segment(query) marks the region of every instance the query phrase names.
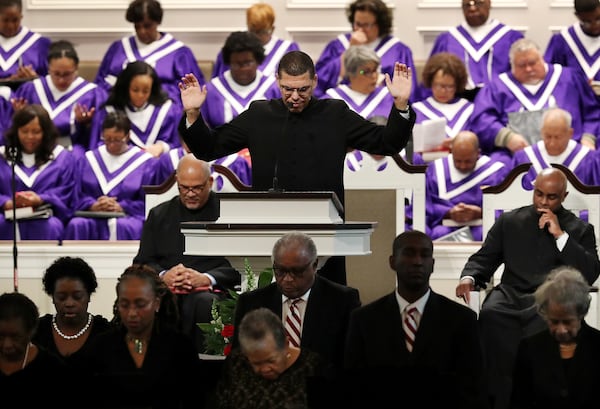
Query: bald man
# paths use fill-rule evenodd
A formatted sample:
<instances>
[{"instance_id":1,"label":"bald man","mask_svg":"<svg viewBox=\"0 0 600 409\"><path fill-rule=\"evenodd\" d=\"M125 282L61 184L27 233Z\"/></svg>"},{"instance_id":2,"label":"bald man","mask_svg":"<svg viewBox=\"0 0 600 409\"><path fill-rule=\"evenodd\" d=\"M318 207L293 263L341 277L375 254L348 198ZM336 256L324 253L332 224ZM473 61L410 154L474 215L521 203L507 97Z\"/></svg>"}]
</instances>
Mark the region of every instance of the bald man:
<instances>
[{"instance_id":1,"label":"bald man","mask_svg":"<svg viewBox=\"0 0 600 409\"><path fill-rule=\"evenodd\" d=\"M205 351L203 334L195 323L211 321L210 311L213 299L220 298L236 285L240 283L240 275L224 257L184 255L184 237L180 230L180 223L187 221L215 221L219 216L219 199L212 190L213 179L210 174L210 168L207 162L197 159L190 153L180 159L176 172L176 179L179 191L179 195L151 209L144 225L139 250L132 262L147 264L156 269L166 284L179 295L179 299L183 330L194 338L199 353Z\"/></svg>"},{"instance_id":2,"label":"bald man","mask_svg":"<svg viewBox=\"0 0 600 409\"><path fill-rule=\"evenodd\" d=\"M498 185L504 178L509 170L503 163L493 160L485 155L481 155L477 135L469 131L460 131L452 142L450 155L431 162L426 172L426 216L427 234L434 240L450 233L469 223L481 218L482 196L481 185ZM482 241L482 228L480 224L469 227L474 241Z\"/></svg>"},{"instance_id":3,"label":"bald man","mask_svg":"<svg viewBox=\"0 0 600 409\"><path fill-rule=\"evenodd\" d=\"M513 158L513 165L516 166L522 163L532 163L531 169L523 179L523 187L528 190L532 190L534 181L537 175L542 169L551 167L554 162L569 168L584 184L593 184L593 178L594 158L593 151L572 139L573 133L571 113L561 108L552 108L542 113L541 140L534 144L516 152Z\"/></svg>"},{"instance_id":4,"label":"bald man","mask_svg":"<svg viewBox=\"0 0 600 409\"><path fill-rule=\"evenodd\" d=\"M568 193L566 176L556 168L542 169L535 179L532 204L515 209L500 216L490 230L481 248L469 258L463 269L456 291L457 296L469 301L469 291L473 290L475 285L485 287L498 267L504 262L504 267L500 283L489 292L482 306L479 317L480 329L488 371L488 392L496 408L506 408L510 397L513 366L519 341L522 337L531 335L545 328L546 324L537 313L534 303L533 293L553 268L563 265L569 265L581 271L590 285L599 277L600 269L594 227L576 216L561 205Z\"/></svg>"}]
</instances>

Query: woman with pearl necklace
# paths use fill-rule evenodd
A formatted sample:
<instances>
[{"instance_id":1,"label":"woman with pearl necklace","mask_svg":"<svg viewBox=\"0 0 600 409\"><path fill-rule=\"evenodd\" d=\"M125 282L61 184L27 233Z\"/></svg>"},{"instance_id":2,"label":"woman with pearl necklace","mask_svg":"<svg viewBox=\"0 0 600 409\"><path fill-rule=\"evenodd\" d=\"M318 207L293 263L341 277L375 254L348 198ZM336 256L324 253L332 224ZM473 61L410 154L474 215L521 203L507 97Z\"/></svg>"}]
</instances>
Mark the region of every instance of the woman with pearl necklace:
<instances>
[{"instance_id":1,"label":"woman with pearl necklace","mask_svg":"<svg viewBox=\"0 0 600 409\"><path fill-rule=\"evenodd\" d=\"M97 280L94 271L82 258L60 257L49 266L43 277L43 289L51 298L56 310L56 314L47 314L40 318L39 326L33 341L63 358L68 364L74 367L79 367L89 346L91 340L97 335L110 328L109 321L100 315L93 315L87 311L91 297L97 288Z\"/></svg>"}]
</instances>

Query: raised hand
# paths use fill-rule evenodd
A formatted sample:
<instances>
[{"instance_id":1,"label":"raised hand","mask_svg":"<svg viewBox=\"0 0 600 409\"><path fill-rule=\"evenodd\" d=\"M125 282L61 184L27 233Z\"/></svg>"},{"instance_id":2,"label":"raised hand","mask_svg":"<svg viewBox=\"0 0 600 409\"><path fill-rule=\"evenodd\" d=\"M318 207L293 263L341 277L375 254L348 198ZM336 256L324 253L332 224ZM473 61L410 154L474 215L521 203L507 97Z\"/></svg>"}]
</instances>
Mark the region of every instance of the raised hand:
<instances>
[{"instance_id":1,"label":"raised hand","mask_svg":"<svg viewBox=\"0 0 600 409\"><path fill-rule=\"evenodd\" d=\"M412 87L412 69L406 65L396 62L394 68L393 78L390 78L389 74L385 73L385 83L390 93L393 97L396 108L400 110L406 110Z\"/></svg>"},{"instance_id":2,"label":"raised hand","mask_svg":"<svg viewBox=\"0 0 600 409\"><path fill-rule=\"evenodd\" d=\"M205 85L201 86L196 77L192 74L188 72L181 80L178 85L180 92L183 109L186 113L187 117L190 122L194 122L199 116L199 110L206 100L207 90Z\"/></svg>"}]
</instances>

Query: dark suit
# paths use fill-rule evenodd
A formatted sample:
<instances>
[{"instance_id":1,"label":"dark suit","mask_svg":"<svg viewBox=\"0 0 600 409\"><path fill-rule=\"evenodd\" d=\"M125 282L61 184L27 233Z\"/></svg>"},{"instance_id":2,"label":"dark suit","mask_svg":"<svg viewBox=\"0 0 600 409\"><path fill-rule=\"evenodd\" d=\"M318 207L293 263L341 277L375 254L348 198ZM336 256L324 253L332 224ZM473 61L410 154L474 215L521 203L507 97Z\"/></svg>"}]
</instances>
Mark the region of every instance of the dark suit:
<instances>
[{"instance_id":1,"label":"dark suit","mask_svg":"<svg viewBox=\"0 0 600 409\"><path fill-rule=\"evenodd\" d=\"M514 383L511 408L578 409L597 407L598 401L597 390L600 377L600 332L583 322L577 337L577 345L574 356L567 362L560 357L559 346L548 330L543 331L522 340L519 346L513 379Z\"/></svg>"},{"instance_id":2,"label":"dark suit","mask_svg":"<svg viewBox=\"0 0 600 409\"><path fill-rule=\"evenodd\" d=\"M353 288L340 285L317 275L309 296L302 325L301 347L309 349L320 354L324 361L340 368L342 364L345 338L350 314L353 310L360 306L359 291ZM282 294L274 282L266 287L249 292L241 294L236 305L234 324L237 329L242 318L247 312L261 307L265 307L271 310L280 317L282 317ZM238 346L236 333L234 337L234 347Z\"/></svg>"},{"instance_id":3,"label":"dark suit","mask_svg":"<svg viewBox=\"0 0 600 409\"><path fill-rule=\"evenodd\" d=\"M538 225L539 215L532 204L514 210L504 214L498 218L490 230L481 248L469 258L460 276L473 276L477 284L482 285L488 281L501 263L505 263L501 281L487 296L482 306L479 317L480 328L489 377L490 394L496 402L495 408L506 408L510 399L511 380L516 353L520 339L546 328L546 324L539 316L534 305L533 291L544 281L551 269L563 265L569 265L578 269L591 285L600 275L600 265L593 226L562 207L555 212L561 229L570 234L565 246L560 252L553 236L544 229L539 229Z\"/></svg>"},{"instance_id":4,"label":"dark suit","mask_svg":"<svg viewBox=\"0 0 600 409\"><path fill-rule=\"evenodd\" d=\"M407 351L399 304L394 293L382 297L354 311L351 316L345 352L346 381L351 382L346 386L350 402L370 402L374 399L382 403L395 401L420 405L439 404L447 408L478 408L486 407L483 384L483 363L476 314L468 308L431 291L418 328L412 354Z\"/></svg>"},{"instance_id":5,"label":"dark suit","mask_svg":"<svg viewBox=\"0 0 600 409\"><path fill-rule=\"evenodd\" d=\"M195 293L179 295L178 300L181 311L183 331L194 339L198 352L204 352L204 337L202 332L195 323L202 322L209 322L211 318L210 311L213 299L220 299L226 294L225 289L233 289L235 285L240 284L240 275L224 257L208 256L196 256L184 255L185 241L184 237L180 230L180 223L186 221L215 221L219 216L219 200L215 193L211 192L208 201L202 208L195 210L188 210L181 202L179 196L158 205L150 210L148 217L144 224L138 253L133 260L134 263L148 264L159 272L170 269L180 263L187 267L212 276L216 281L216 290L223 291L219 293L206 291Z\"/></svg>"}]
</instances>

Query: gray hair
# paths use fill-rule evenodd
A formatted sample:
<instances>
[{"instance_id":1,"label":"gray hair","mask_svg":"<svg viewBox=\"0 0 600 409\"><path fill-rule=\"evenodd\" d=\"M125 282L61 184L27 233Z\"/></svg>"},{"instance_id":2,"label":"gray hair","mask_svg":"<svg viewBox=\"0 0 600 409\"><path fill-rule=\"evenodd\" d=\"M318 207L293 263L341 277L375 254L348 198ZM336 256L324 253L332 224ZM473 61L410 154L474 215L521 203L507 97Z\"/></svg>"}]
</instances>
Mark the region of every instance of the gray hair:
<instances>
[{"instance_id":1,"label":"gray hair","mask_svg":"<svg viewBox=\"0 0 600 409\"><path fill-rule=\"evenodd\" d=\"M269 334L273 336L277 350L282 351L288 342L286 336L284 326L280 317L267 308L262 307L251 311L246 314L241 321L239 328L238 337L241 349L243 353L259 350L264 347L264 344Z\"/></svg>"},{"instance_id":2,"label":"gray hair","mask_svg":"<svg viewBox=\"0 0 600 409\"><path fill-rule=\"evenodd\" d=\"M541 50L538 44L531 40L526 38L522 38L512 43L509 52L509 57L511 66L515 65L514 64L515 54L527 51L532 50L536 51L540 58L543 58Z\"/></svg>"},{"instance_id":3,"label":"gray hair","mask_svg":"<svg viewBox=\"0 0 600 409\"><path fill-rule=\"evenodd\" d=\"M589 292L590 286L579 270L569 266L562 266L554 269L550 272L545 282L540 285L534 294L536 306L540 315L544 317L546 316L548 305L554 303L574 310L579 318L583 318L587 313L589 309L591 298Z\"/></svg>"},{"instance_id":4,"label":"gray hair","mask_svg":"<svg viewBox=\"0 0 600 409\"><path fill-rule=\"evenodd\" d=\"M281 249L293 248L298 247L308 256L310 260L314 262L317 258L317 249L315 243L309 235L299 231L293 231L285 234L277 240L273 247L272 254L272 262L274 262L276 256Z\"/></svg>"},{"instance_id":5,"label":"gray hair","mask_svg":"<svg viewBox=\"0 0 600 409\"><path fill-rule=\"evenodd\" d=\"M561 117L565 121L567 128L571 128L572 124L572 116L569 111L565 110L561 108L555 107L556 108L551 108L543 112L542 117L542 125L546 120L547 118L551 116L556 116L554 115Z\"/></svg>"},{"instance_id":6,"label":"gray hair","mask_svg":"<svg viewBox=\"0 0 600 409\"><path fill-rule=\"evenodd\" d=\"M379 66L381 61L380 57L376 53L375 51L365 46L350 46L344 53L343 57L343 61L346 72L348 74L356 75L358 73L360 66L361 66L367 63L374 62Z\"/></svg>"}]
</instances>

